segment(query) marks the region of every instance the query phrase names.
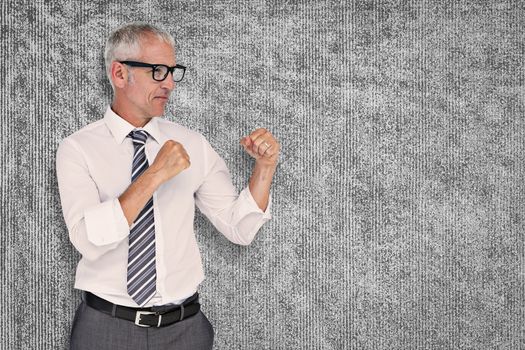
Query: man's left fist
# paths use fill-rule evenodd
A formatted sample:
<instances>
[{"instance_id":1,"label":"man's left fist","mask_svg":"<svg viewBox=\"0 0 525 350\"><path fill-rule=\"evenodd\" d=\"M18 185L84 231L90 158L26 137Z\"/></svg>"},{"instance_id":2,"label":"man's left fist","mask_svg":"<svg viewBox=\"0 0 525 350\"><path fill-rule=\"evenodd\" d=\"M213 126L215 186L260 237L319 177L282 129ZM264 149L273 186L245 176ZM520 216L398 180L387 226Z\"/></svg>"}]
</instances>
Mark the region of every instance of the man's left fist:
<instances>
[{"instance_id":1,"label":"man's left fist","mask_svg":"<svg viewBox=\"0 0 525 350\"><path fill-rule=\"evenodd\" d=\"M249 155L256 159L256 162L263 165L273 166L277 164L280 149L280 145L271 133L267 130L263 128L259 128L247 136L243 138L239 141Z\"/></svg>"}]
</instances>

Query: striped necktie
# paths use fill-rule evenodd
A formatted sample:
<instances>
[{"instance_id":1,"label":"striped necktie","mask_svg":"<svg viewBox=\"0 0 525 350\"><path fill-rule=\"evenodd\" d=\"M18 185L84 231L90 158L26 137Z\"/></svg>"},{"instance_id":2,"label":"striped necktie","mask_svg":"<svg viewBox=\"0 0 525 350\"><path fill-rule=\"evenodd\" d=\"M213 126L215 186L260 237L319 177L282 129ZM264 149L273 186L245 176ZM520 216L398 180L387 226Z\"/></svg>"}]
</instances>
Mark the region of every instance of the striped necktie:
<instances>
[{"instance_id":1,"label":"striped necktie","mask_svg":"<svg viewBox=\"0 0 525 350\"><path fill-rule=\"evenodd\" d=\"M144 306L153 296L156 292L155 234L154 216L153 205L153 196L143 208L134 222L130 229L129 240L127 277L127 289L128 293L139 306ZM143 130L135 130L130 132L128 136L132 138L134 147L134 153L132 169L132 182L136 180L149 166L145 151L145 144L149 134Z\"/></svg>"}]
</instances>

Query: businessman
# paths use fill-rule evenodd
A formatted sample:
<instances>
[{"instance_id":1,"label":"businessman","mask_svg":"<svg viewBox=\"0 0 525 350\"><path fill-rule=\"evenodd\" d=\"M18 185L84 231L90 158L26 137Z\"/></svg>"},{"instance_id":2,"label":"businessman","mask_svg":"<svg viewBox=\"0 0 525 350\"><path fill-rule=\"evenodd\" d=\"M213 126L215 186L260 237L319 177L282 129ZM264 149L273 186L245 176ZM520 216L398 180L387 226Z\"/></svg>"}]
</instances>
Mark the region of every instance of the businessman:
<instances>
[{"instance_id":1,"label":"businessman","mask_svg":"<svg viewBox=\"0 0 525 350\"><path fill-rule=\"evenodd\" d=\"M200 308L198 288L204 277L201 259L193 228L195 205L228 240L245 246L251 242L261 226L270 219L270 188L279 157L280 144L268 130L261 128L240 139L240 145L255 160L248 187L237 193L225 163L201 134L161 118L175 85L184 78L186 67L176 63L174 40L171 35L158 27L141 23L131 23L116 29L108 39L105 50L106 72L115 94L102 119L84 127L62 141L57 152L57 174L62 207L71 242L81 255L76 271L75 288L82 290L82 300L76 312L71 331L70 349L212 349L214 333L212 326Z\"/></svg>"}]
</instances>

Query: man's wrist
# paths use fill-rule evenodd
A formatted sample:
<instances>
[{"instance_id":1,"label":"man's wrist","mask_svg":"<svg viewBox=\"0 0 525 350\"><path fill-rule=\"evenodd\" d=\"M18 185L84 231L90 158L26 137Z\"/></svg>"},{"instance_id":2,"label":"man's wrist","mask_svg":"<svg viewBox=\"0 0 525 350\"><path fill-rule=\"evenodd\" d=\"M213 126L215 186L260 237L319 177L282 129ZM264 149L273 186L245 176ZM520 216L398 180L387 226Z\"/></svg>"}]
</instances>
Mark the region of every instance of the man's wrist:
<instances>
[{"instance_id":1,"label":"man's wrist","mask_svg":"<svg viewBox=\"0 0 525 350\"><path fill-rule=\"evenodd\" d=\"M276 170L277 164L268 163L264 162L256 162L254 167L252 171L252 175L250 179L250 182L254 181L262 183L271 182Z\"/></svg>"},{"instance_id":2,"label":"man's wrist","mask_svg":"<svg viewBox=\"0 0 525 350\"><path fill-rule=\"evenodd\" d=\"M255 167L262 170L271 171L275 171L275 170L277 167L278 162L276 161L271 161L260 159L259 159L255 161Z\"/></svg>"},{"instance_id":3,"label":"man's wrist","mask_svg":"<svg viewBox=\"0 0 525 350\"><path fill-rule=\"evenodd\" d=\"M157 189L162 183L163 182L161 178L158 173L149 170L152 168L149 168L139 177L144 186L153 191L150 192L155 192Z\"/></svg>"}]
</instances>

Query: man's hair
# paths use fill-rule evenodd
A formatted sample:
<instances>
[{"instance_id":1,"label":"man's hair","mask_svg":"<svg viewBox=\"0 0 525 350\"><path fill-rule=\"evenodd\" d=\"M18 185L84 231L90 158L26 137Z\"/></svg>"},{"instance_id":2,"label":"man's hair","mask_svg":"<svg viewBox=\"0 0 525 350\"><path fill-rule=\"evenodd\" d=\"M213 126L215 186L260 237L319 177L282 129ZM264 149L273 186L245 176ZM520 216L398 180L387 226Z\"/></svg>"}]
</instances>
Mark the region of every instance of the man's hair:
<instances>
[{"instance_id":1,"label":"man's hair","mask_svg":"<svg viewBox=\"0 0 525 350\"><path fill-rule=\"evenodd\" d=\"M149 35L153 35L164 41L174 47L175 45L173 37L165 30L149 24L138 22L126 24L118 28L111 33L106 43L104 55L105 61L106 73L112 87L114 88L111 78L111 65L113 61L119 61L132 59L139 53L140 49L141 40Z\"/></svg>"}]
</instances>

